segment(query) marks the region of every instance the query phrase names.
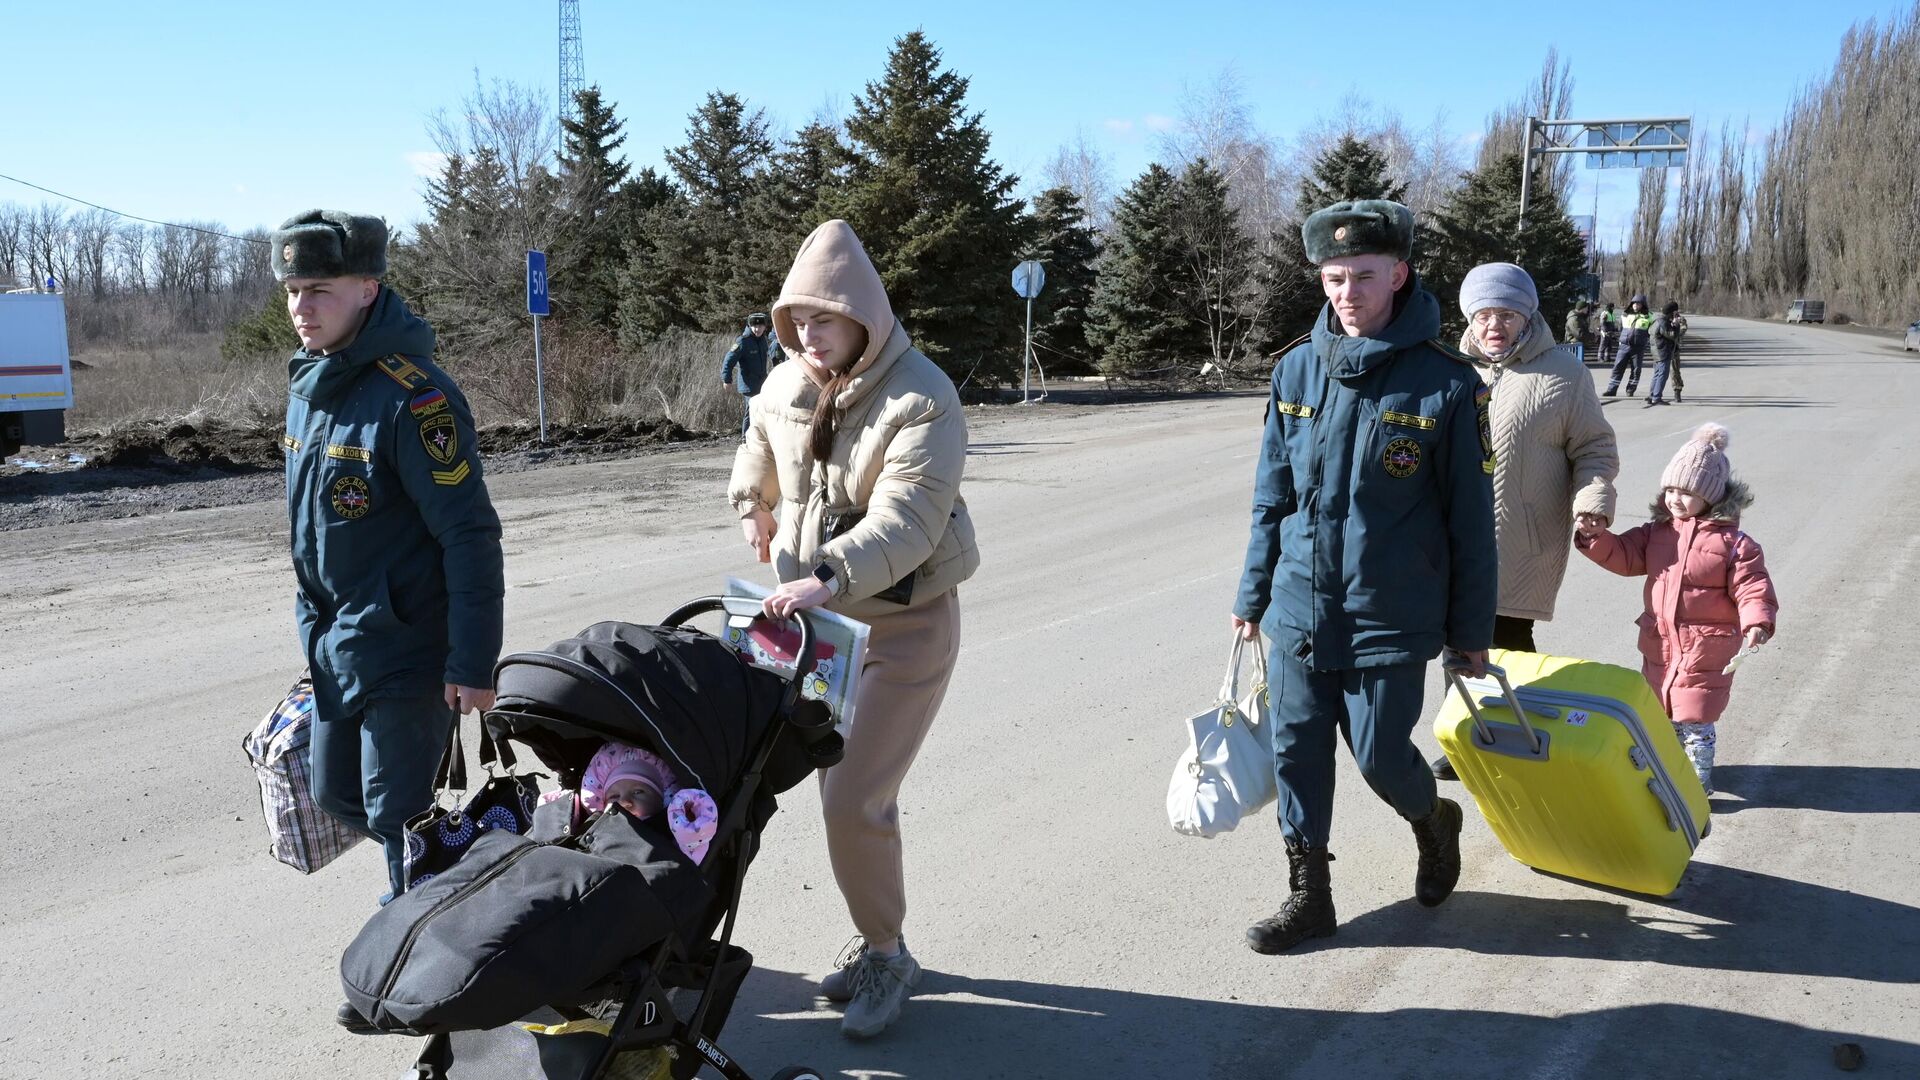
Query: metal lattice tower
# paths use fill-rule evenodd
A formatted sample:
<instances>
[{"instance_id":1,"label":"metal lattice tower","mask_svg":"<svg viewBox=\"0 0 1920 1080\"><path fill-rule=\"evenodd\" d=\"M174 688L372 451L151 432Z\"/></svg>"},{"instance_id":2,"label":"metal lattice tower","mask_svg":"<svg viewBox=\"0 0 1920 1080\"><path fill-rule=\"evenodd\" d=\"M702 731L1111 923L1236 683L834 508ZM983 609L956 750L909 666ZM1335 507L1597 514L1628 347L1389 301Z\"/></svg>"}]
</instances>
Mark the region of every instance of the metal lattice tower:
<instances>
[{"instance_id":1,"label":"metal lattice tower","mask_svg":"<svg viewBox=\"0 0 1920 1080\"><path fill-rule=\"evenodd\" d=\"M580 23L579 0L559 0L558 90L559 94L558 116L563 119L578 119L577 94L585 88Z\"/></svg>"}]
</instances>

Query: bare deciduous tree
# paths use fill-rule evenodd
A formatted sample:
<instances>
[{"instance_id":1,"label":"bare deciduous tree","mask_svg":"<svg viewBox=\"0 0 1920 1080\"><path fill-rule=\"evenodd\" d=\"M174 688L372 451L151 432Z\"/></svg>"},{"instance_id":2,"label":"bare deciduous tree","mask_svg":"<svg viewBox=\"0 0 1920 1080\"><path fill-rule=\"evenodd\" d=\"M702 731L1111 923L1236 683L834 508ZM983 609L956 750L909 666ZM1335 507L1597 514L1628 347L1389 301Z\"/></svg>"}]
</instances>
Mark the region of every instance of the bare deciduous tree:
<instances>
[{"instance_id":1,"label":"bare deciduous tree","mask_svg":"<svg viewBox=\"0 0 1920 1080\"><path fill-rule=\"evenodd\" d=\"M1064 188L1073 192L1086 212L1089 226L1102 235L1110 228L1112 217L1113 179L1110 159L1089 143L1085 129L1078 130L1073 141L1062 145L1042 171L1045 188Z\"/></svg>"},{"instance_id":2,"label":"bare deciduous tree","mask_svg":"<svg viewBox=\"0 0 1920 1080\"><path fill-rule=\"evenodd\" d=\"M1661 268L1662 221L1665 213L1668 170L1664 168L1642 169L1639 178L1639 195L1622 270L1624 293L1654 295Z\"/></svg>"}]
</instances>

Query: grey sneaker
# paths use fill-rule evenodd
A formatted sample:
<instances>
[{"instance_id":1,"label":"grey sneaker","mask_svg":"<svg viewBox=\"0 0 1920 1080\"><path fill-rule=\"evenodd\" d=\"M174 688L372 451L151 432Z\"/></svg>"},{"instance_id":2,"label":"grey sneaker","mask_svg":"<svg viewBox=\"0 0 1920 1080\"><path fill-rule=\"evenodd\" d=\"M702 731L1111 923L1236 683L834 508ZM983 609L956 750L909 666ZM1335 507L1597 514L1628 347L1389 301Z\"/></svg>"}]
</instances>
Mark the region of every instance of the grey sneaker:
<instances>
[{"instance_id":1,"label":"grey sneaker","mask_svg":"<svg viewBox=\"0 0 1920 1080\"><path fill-rule=\"evenodd\" d=\"M851 996L843 1015L842 1034L855 1039L871 1038L886 1029L898 1016L905 1001L921 974L921 967L902 943L900 953L890 959L871 952L864 953L848 971Z\"/></svg>"},{"instance_id":2,"label":"grey sneaker","mask_svg":"<svg viewBox=\"0 0 1920 1080\"><path fill-rule=\"evenodd\" d=\"M819 983L818 991L822 997L831 1002L844 1003L852 999L851 970L866 952L866 941L864 937L856 934L843 949L835 961L835 970L826 975ZM906 947L902 938L902 948Z\"/></svg>"}]
</instances>

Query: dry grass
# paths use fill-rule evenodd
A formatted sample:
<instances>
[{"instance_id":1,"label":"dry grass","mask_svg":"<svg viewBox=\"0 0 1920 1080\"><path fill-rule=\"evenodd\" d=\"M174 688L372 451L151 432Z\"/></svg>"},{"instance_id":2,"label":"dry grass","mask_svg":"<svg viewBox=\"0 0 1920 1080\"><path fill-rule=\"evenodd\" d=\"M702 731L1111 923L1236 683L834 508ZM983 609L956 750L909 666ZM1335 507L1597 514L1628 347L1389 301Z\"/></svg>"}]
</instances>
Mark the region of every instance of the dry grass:
<instances>
[{"instance_id":1,"label":"dry grass","mask_svg":"<svg viewBox=\"0 0 1920 1080\"><path fill-rule=\"evenodd\" d=\"M723 335L674 333L631 353L622 352L605 335L542 333L548 417L552 423L583 424L616 419L669 420L695 432L722 433L738 430L741 399L719 379L721 361L733 339ZM75 407L68 420L74 429L103 428L147 421L222 421L245 427L280 426L287 398L285 358L265 357L231 361L220 358L218 334L174 338L162 344L78 351L73 358L89 366L75 372ZM474 356L438 358L464 389L482 426L534 420L537 414L531 339L523 349L498 349Z\"/></svg>"},{"instance_id":2,"label":"dry grass","mask_svg":"<svg viewBox=\"0 0 1920 1080\"><path fill-rule=\"evenodd\" d=\"M548 420L557 423L584 423L613 418L666 419L697 432L721 433L737 430L742 408L739 397L719 380L722 360L733 339L727 336L680 332L668 334L633 352L622 352L609 337L596 334L544 334L542 351ZM468 359L454 370L483 423L534 418L537 414L531 340L523 350L498 350Z\"/></svg>"},{"instance_id":3,"label":"dry grass","mask_svg":"<svg viewBox=\"0 0 1920 1080\"><path fill-rule=\"evenodd\" d=\"M76 428L102 428L129 422L187 417L210 417L250 425L278 421L284 415L286 378L284 364L268 360L230 362L220 359L218 334L182 337L163 344L79 351L72 358L90 367L74 371L74 405L68 424Z\"/></svg>"}]
</instances>

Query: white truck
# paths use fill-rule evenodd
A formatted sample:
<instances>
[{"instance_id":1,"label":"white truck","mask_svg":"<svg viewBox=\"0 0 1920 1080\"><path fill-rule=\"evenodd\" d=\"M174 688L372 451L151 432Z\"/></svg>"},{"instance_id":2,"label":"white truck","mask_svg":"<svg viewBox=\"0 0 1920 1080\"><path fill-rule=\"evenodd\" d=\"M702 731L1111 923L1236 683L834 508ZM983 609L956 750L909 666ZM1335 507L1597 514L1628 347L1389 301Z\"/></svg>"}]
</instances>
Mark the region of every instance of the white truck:
<instances>
[{"instance_id":1,"label":"white truck","mask_svg":"<svg viewBox=\"0 0 1920 1080\"><path fill-rule=\"evenodd\" d=\"M0 293L0 455L12 455L23 445L49 445L64 441L64 413L73 407L71 372L63 297L56 293Z\"/></svg>"}]
</instances>

